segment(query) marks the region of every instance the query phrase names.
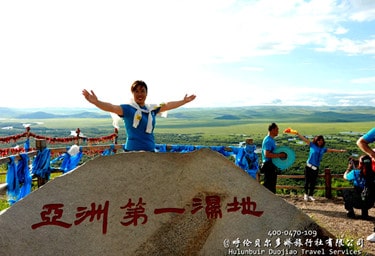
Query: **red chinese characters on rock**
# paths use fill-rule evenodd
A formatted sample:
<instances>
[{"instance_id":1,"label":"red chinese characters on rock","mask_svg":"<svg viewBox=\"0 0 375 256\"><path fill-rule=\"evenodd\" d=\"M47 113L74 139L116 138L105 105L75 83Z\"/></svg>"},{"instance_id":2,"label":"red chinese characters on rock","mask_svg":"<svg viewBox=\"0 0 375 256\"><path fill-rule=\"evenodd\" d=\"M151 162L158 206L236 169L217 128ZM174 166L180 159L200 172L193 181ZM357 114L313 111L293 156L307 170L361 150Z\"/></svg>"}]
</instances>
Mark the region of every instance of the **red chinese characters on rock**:
<instances>
[{"instance_id":1,"label":"red chinese characters on rock","mask_svg":"<svg viewBox=\"0 0 375 256\"><path fill-rule=\"evenodd\" d=\"M100 217L103 216L102 225L102 234L106 234L107 230L108 220L108 215L109 201L106 201L103 208L101 204L99 204L97 208L95 203L91 203L91 207L90 209L86 207L79 207L77 208L76 219L74 222L75 225L78 225L88 218L90 222L94 222L95 216L98 221L102 218Z\"/></svg>"},{"instance_id":2,"label":"red chinese characters on rock","mask_svg":"<svg viewBox=\"0 0 375 256\"><path fill-rule=\"evenodd\" d=\"M185 209L183 208L158 208L154 210L154 214L156 214L171 213L183 214L185 211Z\"/></svg>"},{"instance_id":3,"label":"red chinese characters on rock","mask_svg":"<svg viewBox=\"0 0 375 256\"><path fill-rule=\"evenodd\" d=\"M190 212L193 214L204 208L205 210L206 215L208 219L222 218L221 203L221 198L218 196L206 196L205 199L205 205L203 205L203 203L202 199L198 198L193 198L193 202L192 207L193 205L193 210Z\"/></svg>"},{"instance_id":4,"label":"red chinese characters on rock","mask_svg":"<svg viewBox=\"0 0 375 256\"><path fill-rule=\"evenodd\" d=\"M128 221L121 221L121 225L128 226L132 224L136 227L138 223L138 219L142 218L143 220L141 224L145 224L146 223L148 218L146 214L145 213L145 209L143 206L147 204L143 203L143 198L139 198L138 203L134 204L130 198L125 206L119 207L126 210L123 219Z\"/></svg>"},{"instance_id":5,"label":"red chinese characters on rock","mask_svg":"<svg viewBox=\"0 0 375 256\"><path fill-rule=\"evenodd\" d=\"M64 204L47 204L43 206L44 212L43 210L40 214L42 221L38 223L31 225L32 229L36 229L42 226L50 225L61 226L59 227L69 228L73 225L59 220L62 218Z\"/></svg>"},{"instance_id":6,"label":"red chinese characters on rock","mask_svg":"<svg viewBox=\"0 0 375 256\"><path fill-rule=\"evenodd\" d=\"M43 210L40 214L42 221L31 226L32 229L36 229L45 226L58 226L66 228L69 228L74 224L63 222L60 220L63 216L63 210L64 204L47 204L43 206ZM108 217L109 201L106 201L102 209L102 205L98 205L97 209L95 203L91 203L91 208L89 209L86 207L77 207L76 219L74 222L75 226L81 224L85 219L89 217L89 221L93 222L95 218L99 221L103 215L102 226L102 233L106 235L107 229Z\"/></svg>"},{"instance_id":7,"label":"red chinese characters on rock","mask_svg":"<svg viewBox=\"0 0 375 256\"><path fill-rule=\"evenodd\" d=\"M74 225L79 225L87 219L89 222L98 221L102 221L102 233L107 234L109 203L109 201L105 201L104 205L94 203L91 203L90 207L78 207L75 215L76 219L73 221ZM136 204L130 197L127 203L119 208L125 212L120 223L122 226L136 226L139 224L143 225L147 223L148 219L148 215L146 213L146 203L144 202L142 197L139 197ZM217 219L223 217L221 199L219 195L211 195L204 198L194 197L192 201L190 213L195 214L204 210L207 219ZM47 204L43 206L43 210L40 215L42 221L31 226L32 230L45 226L59 226L65 228L70 228L73 224L61 221L63 214L63 210L64 204ZM248 196L239 200L235 196L232 202L226 204L227 213L239 212L243 215L250 215L258 217L262 216L263 212L256 209L258 204ZM167 213L182 214L186 213L186 208L165 207L167 208L156 208L152 211L154 215L167 214Z\"/></svg>"},{"instance_id":8,"label":"red chinese characters on rock","mask_svg":"<svg viewBox=\"0 0 375 256\"><path fill-rule=\"evenodd\" d=\"M241 210L241 213L244 215L253 215L257 217L260 217L263 213L263 211L256 211L256 202L252 202L250 198L251 197L242 198L241 202L240 204L237 200L237 197L235 197L233 203L229 203L227 206L232 208L228 208L227 211L230 212L235 212L239 210Z\"/></svg>"}]
</instances>

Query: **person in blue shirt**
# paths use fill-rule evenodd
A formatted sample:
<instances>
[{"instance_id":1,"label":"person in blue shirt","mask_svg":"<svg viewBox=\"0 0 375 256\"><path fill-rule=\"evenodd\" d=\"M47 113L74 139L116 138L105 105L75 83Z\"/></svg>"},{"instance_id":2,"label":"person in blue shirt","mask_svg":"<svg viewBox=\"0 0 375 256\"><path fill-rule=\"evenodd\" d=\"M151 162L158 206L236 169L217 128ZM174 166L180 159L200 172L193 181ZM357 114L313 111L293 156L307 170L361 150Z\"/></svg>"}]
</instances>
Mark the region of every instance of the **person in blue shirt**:
<instances>
[{"instance_id":1,"label":"person in blue shirt","mask_svg":"<svg viewBox=\"0 0 375 256\"><path fill-rule=\"evenodd\" d=\"M348 167L343 176L347 180L351 182L354 188L353 190L346 190L343 192L344 206L347 211L347 216L350 218L356 218L354 208L361 209L362 215L362 219L368 219L368 209L373 208L374 200L366 193L370 192L369 187L370 183L368 178L372 179L371 178L372 171L371 162L371 158L367 155L361 156L359 160L351 159L350 157ZM365 175L369 173L371 175Z\"/></svg>"},{"instance_id":2,"label":"person in blue shirt","mask_svg":"<svg viewBox=\"0 0 375 256\"><path fill-rule=\"evenodd\" d=\"M375 151L371 148L369 144L375 142L375 128L372 128L366 133L358 139L356 143L360 150L367 154L372 160L372 169L375 170L375 165L374 167L375 159ZM374 232L367 237L367 240L371 242L375 242L375 226L374 228Z\"/></svg>"},{"instance_id":3,"label":"person in blue shirt","mask_svg":"<svg viewBox=\"0 0 375 256\"><path fill-rule=\"evenodd\" d=\"M125 151L146 151L155 152L155 144L153 130L154 132L156 114L180 107L194 100L197 96L193 95L187 95L181 100L168 102L164 104L156 105L145 104L148 92L148 88L145 82L141 80L136 80L131 86L131 91L133 95L132 101L128 104L117 105L99 100L93 91L89 91L85 89L81 92L87 101L93 104L101 110L113 113L123 118L127 135L125 147Z\"/></svg>"},{"instance_id":4,"label":"person in blue shirt","mask_svg":"<svg viewBox=\"0 0 375 256\"><path fill-rule=\"evenodd\" d=\"M310 147L309 154L306 164L304 172L305 177L304 192L304 201L315 201L313 196L319 171L319 167L322 160L324 154L328 152L346 152L346 150L331 149L325 147L325 138L321 135L315 136L312 141L297 132L296 135Z\"/></svg>"},{"instance_id":5,"label":"person in blue shirt","mask_svg":"<svg viewBox=\"0 0 375 256\"><path fill-rule=\"evenodd\" d=\"M264 138L262 142L262 153L261 151L262 159L262 163L261 172L264 173L264 181L263 185L272 192L276 194L277 174L277 167L272 163L272 158L285 158L287 154L283 152L281 153L273 153L276 148L276 144L275 137L278 136L279 128L276 123L271 123L268 127L268 134Z\"/></svg>"},{"instance_id":6,"label":"person in blue shirt","mask_svg":"<svg viewBox=\"0 0 375 256\"><path fill-rule=\"evenodd\" d=\"M371 157L374 162L375 160L375 151L368 145L371 143L375 142L375 128L372 128L365 134L357 140L357 143L356 143L359 148L360 149L365 153Z\"/></svg>"},{"instance_id":7,"label":"person in blue shirt","mask_svg":"<svg viewBox=\"0 0 375 256\"><path fill-rule=\"evenodd\" d=\"M258 161L258 156L255 151L257 146L253 143L253 139L249 138L245 140L245 145L241 147L230 147L234 155L235 154L236 155L235 160L235 164L241 168L245 171L252 177L257 180L258 168L259 170Z\"/></svg>"}]
</instances>

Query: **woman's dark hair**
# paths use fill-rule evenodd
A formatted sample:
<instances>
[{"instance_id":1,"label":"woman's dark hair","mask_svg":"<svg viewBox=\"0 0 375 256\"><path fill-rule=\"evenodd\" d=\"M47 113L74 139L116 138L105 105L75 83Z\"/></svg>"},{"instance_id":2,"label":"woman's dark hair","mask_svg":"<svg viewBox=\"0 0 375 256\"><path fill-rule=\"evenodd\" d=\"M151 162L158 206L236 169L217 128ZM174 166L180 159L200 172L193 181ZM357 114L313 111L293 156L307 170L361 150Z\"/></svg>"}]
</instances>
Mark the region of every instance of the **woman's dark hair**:
<instances>
[{"instance_id":1,"label":"woman's dark hair","mask_svg":"<svg viewBox=\"0 0 375 256\"><path fill-rule=\"evenodd\" d=\"M323 136L321 135L317 135L319 136L315 136L312 142L313 143L318 146L318 143L317 142L321 140L323 141L323 144L320 146L323 147L325 146L325 141Z\"/></svg>"},{"instance_id":2,"label":"woman's dark hair","mask_svg":"<svg viewBox=\"0 0 375 256\"><path fill-rule=\"evenodd\" d=\"M268 128L268 130L269 132L274 129L277 128L277 124L275 123L271 123Z\"/></svg>"},{"instance_id":3,"label":"woman's dark hair","mask_svg":"<svg viewBox=\"0 0 375 256\"><path fill-rule=\"evenodd\" d=\"M359 168L364 175L366 176L367 174L371 175L373 171L372 168L372 159L368 155L364 155L359 158Z\"/></svg>"},{"instance_id":4,"label":"woman's dark hair","mask_svg":"<svg viewBox=\"0 0 375 256\"><path fill-rule=\"evenodd\" d=\"M131 86L131 90L132 94L138 87L143 87L147 90L145 91L148 92L148 90L147 86L145 82L141 80L136 80L136 82L135 80Z\"/></svg>"}]
</instances>

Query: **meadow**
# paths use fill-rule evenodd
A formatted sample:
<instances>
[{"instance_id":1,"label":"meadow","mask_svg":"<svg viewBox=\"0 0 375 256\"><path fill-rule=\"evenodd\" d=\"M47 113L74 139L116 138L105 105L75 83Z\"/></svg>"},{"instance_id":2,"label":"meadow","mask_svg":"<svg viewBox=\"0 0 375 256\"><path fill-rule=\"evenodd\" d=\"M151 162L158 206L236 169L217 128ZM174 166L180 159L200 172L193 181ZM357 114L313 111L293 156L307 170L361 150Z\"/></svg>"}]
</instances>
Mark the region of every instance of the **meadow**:
<instances>
[{"instance_id":1,"label":"meadow","mask_svg":"<svg viewBox=\"0 0 375 256\"><path fill-rule=\"evenodd\" d=\"M276 139L278 146L285 145L290 147L296 152L296 161L290 168L282 173L287 174L302 174L308 155L309 148L293 135L283 134L284 129L291 127L311 139L316 135L323 135L326 140L326 148L346 149L347 153L335 153L325 154L320 169L330 168L333 173L339 174L344 172L347 166L348 159L351 155L356 157L362 154L356 145L356 140L364 133L373 127L375 122L374 108L370 107L332 108L292 107L281 108L263 107L245 107L243 108L185 109L171 111L167 118L158 118L155 130L155 139L157 144L178 145L215 146L237 146L247 138L252 138L258 149L259 160L261 159L259 151L263 139L267 134L268 125L272 122L276 122L280 129L279 135ZM21 117L10 117L0 118L0 128L8 127L8 129L0 129L0 138L19 134L25 131L23 124L29 124L33 133L50 137L67 137L79 127L83 136L96 138L112 134L114 130L111 117L102 113L97 117L93 114L82 113L73 117L60 116L51 118L36 118L32 113ZM124 126L120 123L118 143L121 144L125 143L126 136ZM11 141L7 143L0 143L0 147L12 147L23 144L24 138L18 141ZM301 181L286 180L286 184L297 184ZM6 173L6 164L2 164L0 172ZM5 182L5 175L0 175L0 183ZM58 147L62 145L51 144L47 147ZM33 141L30 146L34 147Z\"/></svg>"},{"instance_id":2,"label":"meadow","mask_svg":"<svg viewBox=\"0 0 375 256\"><path fill-rule=\"evenodd\" d=\"M304 107L288 106L284 107L268 106L253 106L255 107L217 108L206 108L178 109L168 112L168 118L158 117L155 129L155 139L157 144L172 144L218 146L235 146L249 137L253 138L255 144L260 148L262 140L267 133L267 127L272 122L276 122L281 130L277 139L279 144L287 144L298 149L301 145L292 139L297 136L291 136L281 133L286 128L291 127L297 130L302 134L309 137L316 135L325 135L327 142L327 147L348 149L350 154L361 154L354 143L359 136L374 126L375 120L375 107ZM92 109L92 111L79 112L72 110L64 110L65 115L50 114L46 108L45 112L35 112L9 111L1 110L4 118L0 118L0 128L11 127L13 129L0 129L0 138L21 133L25 131L23 124L29 124L33 133L51 137L67 137L79 127L82 135L89 137L99 137L109 135L115 131L109 114ZM126 138L125 130L122 123L120 123L118 143L124 143ZM9 147L17 145L17 141L6 144L0 143L0 147ZM301 158L307 158L306 154L301 154ZM53 109L54 113L60 112Z\"/></svg>"}]
</instances>

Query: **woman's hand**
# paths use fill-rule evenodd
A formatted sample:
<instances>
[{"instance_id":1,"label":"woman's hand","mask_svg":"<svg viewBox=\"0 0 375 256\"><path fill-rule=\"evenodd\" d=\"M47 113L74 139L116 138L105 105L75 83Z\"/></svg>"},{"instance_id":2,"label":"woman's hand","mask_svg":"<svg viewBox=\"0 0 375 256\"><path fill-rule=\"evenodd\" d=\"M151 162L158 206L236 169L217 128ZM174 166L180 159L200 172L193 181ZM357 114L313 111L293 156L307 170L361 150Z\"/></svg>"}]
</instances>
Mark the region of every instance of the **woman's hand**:
<instances>
[{"instance_id":1,"label":"woman's hand","mask_svg":"<svg viewBox=\"0 0 375 256\"><path fill-rule=\"evenodd\" d=\"M91 90L90 92L85 89L82 92L83 95L87 101L93 104L94 104L99 101L98 100L98 99L94 92Z\"/></svg>"},{"instance_id":2,"label":"woman's hand","mask_svg":"<svg viewBox=\"0 0 375 256\"><path fill-rule=\"evenodd\" d=\"M196 94L195 96L194 94L189 96L186 94L183 100L185 102L183 103L188 103L192 101L196 98Z\"/></svg>"}]
</instances>

